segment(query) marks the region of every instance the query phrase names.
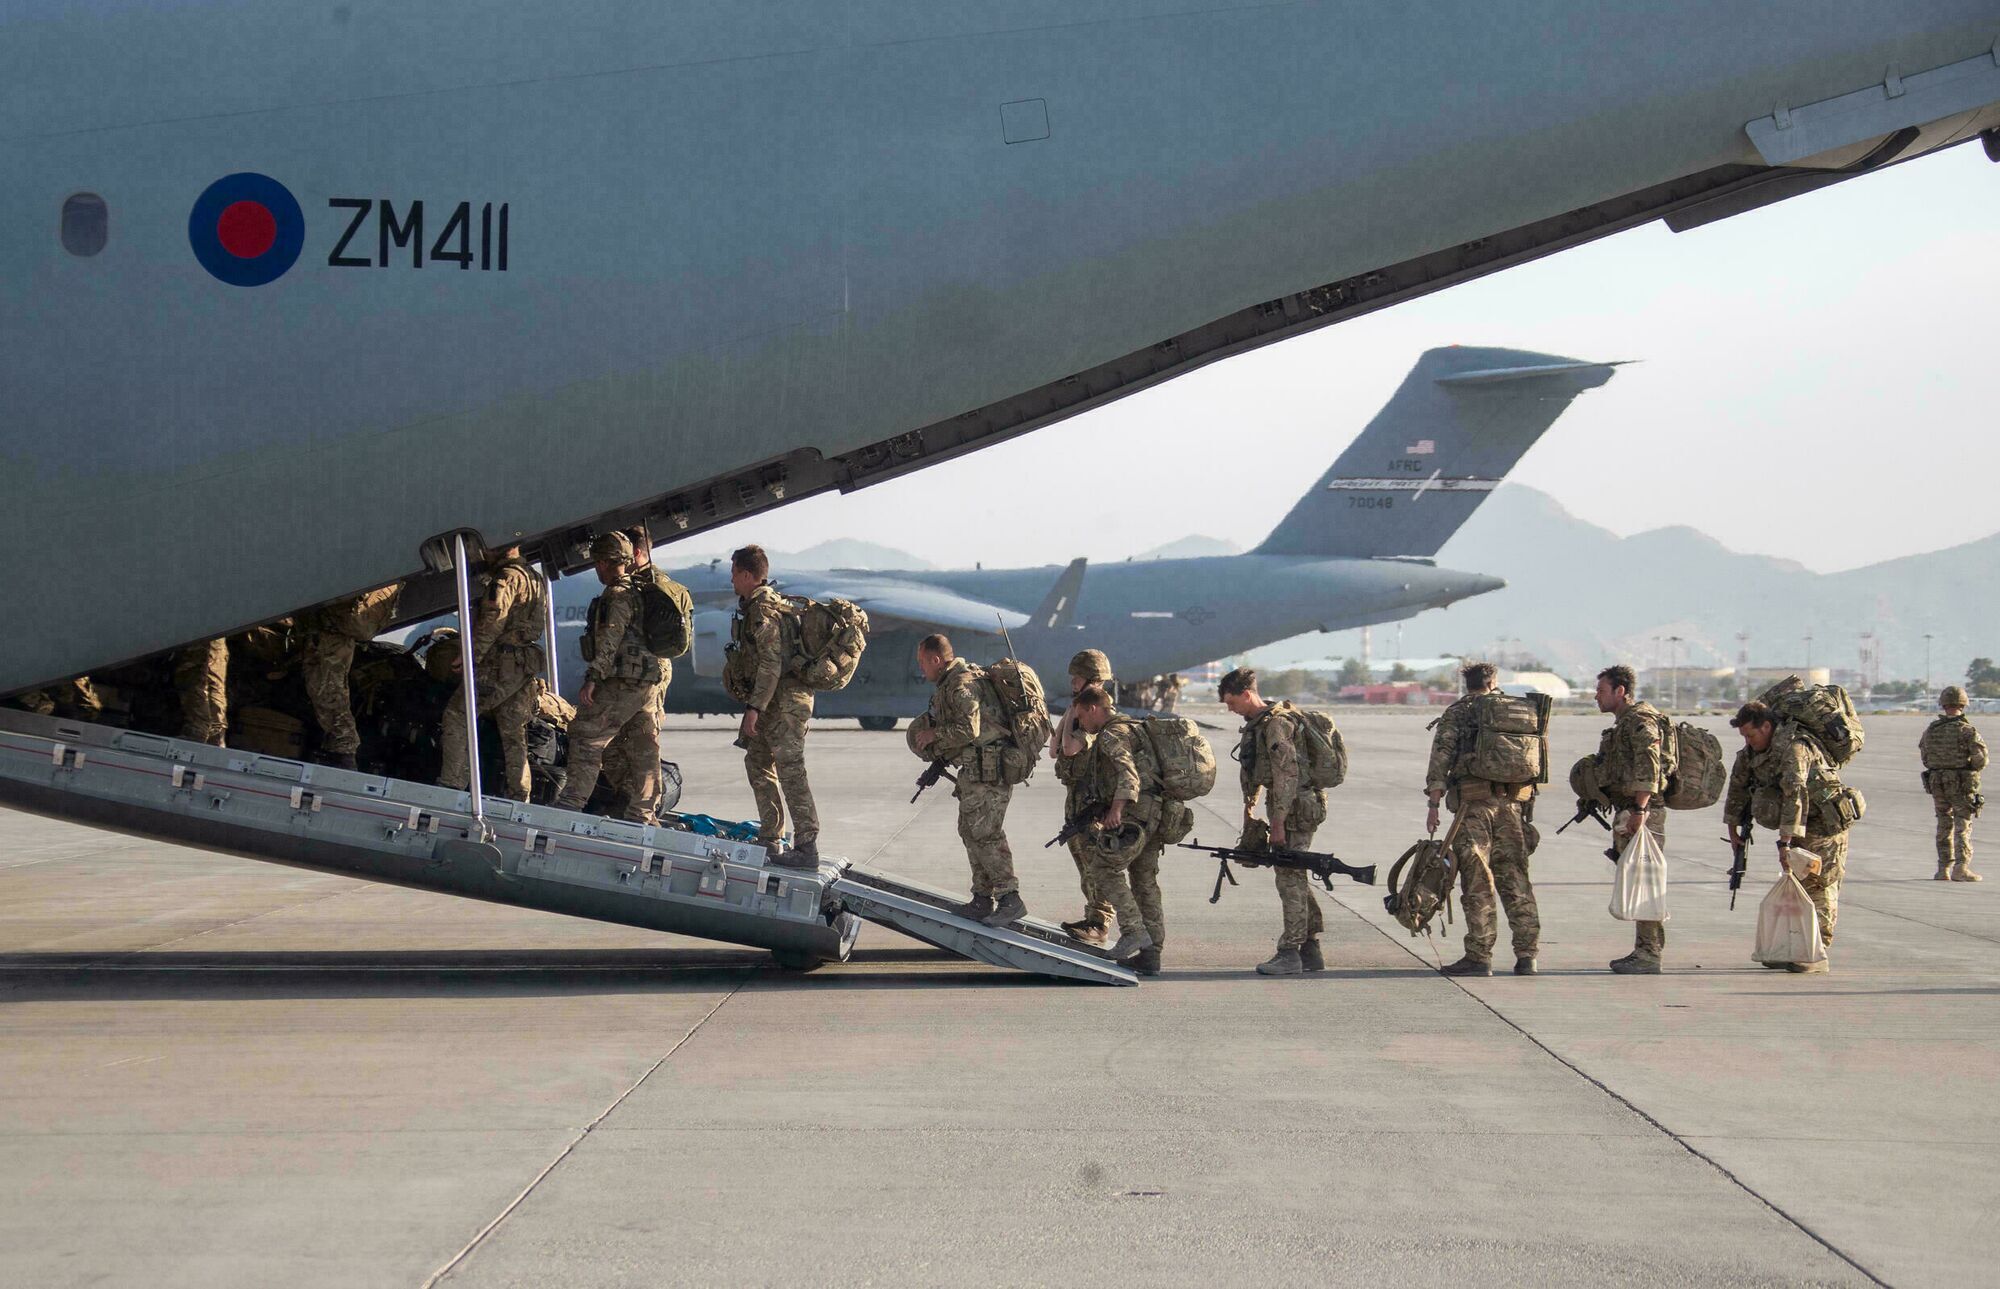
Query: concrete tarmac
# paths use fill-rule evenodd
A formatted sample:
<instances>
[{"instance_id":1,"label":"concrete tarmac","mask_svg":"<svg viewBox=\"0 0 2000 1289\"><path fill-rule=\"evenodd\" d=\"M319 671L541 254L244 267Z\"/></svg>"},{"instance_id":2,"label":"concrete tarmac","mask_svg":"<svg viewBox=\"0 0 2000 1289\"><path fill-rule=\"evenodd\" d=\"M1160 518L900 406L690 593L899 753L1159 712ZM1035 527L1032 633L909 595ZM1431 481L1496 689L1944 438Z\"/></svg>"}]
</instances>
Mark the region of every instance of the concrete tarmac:
<instances>
[{"instance_id":1,"label":"concrete tarmac","mask_svg":"<svg viewBox=\"0 0 2000 1289\"><path fill-rule=\"evenodd\" d=\"M1764 971L1749 960L1758 902L1777 874L1765 836L1735 913L1728 912L1718 812L1674 816L1667 975L1609 976L1632 931L1606 915L1610 871L1594 824L1553 835L1569 808L1561 786L1546 796L1534 869L1544 927L1539 978L1442 979L1463 923L1437 944L1409 937L1382 912L1379 890L1344 881L1326 902L1328 972L1292 980L1255 977L1280 925L1268 872L1207 903L1216 868L1194 852L1169 851L1167 974L1134 990L1066 985L973 965L870 926L850 963L789 975L755 952L302 872L0 811L0 1283L23 1285L1057 1284L1969 1284L1995 1281L1995 1162L2000 1159L2000 885L1935 884L1930 809L1916 782L1918 717L1875 717L1850 781L1865 792L1829 976ZM808 756L830 854L962 890L966 872L946 791L906 804L918 765L892 735L816 726ZM1408 713L1341 712L1354 766L1317 841L1352 861L1386 865L1420 832L1424 721ZM1009 825L1029 907L1069 918L1080 904L1068 856L1040 845L1058 826L1061 792L1046 768L1017 797ZM713 720L670 729L692 808L740 818L752 809L727 726ZM1232 841L1238 802L1228 761L1197 835ZM1556 765L1594 749L1601 718L1565 715L1555 725ZM1220 754L1235 742L1226 714L1201 708Z\"/></svg>"}]
</instances>

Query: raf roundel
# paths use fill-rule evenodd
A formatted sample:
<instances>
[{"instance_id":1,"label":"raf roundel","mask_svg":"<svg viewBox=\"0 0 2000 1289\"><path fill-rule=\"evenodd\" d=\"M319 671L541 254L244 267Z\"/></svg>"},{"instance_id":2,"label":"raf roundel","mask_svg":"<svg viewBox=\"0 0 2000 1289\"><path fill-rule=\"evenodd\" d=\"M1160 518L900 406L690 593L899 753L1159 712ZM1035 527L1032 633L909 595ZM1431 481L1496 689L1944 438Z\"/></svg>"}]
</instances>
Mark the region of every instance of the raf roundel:
<instances>
[{"instance_id":1,"label":"raf roundel","mask_svg":"<svg viewBox=\"0 0 2000 1289\"><path fill-rule=\"evenodd\" d=\"M243 287L262 286L285 274L297 260L304 242L304 217L297 201L284 185L265 175L244 171L215 181L198 197L189 216L188 237L196 258L211 275L226 283Z\"/></svg>"}]
</instances>

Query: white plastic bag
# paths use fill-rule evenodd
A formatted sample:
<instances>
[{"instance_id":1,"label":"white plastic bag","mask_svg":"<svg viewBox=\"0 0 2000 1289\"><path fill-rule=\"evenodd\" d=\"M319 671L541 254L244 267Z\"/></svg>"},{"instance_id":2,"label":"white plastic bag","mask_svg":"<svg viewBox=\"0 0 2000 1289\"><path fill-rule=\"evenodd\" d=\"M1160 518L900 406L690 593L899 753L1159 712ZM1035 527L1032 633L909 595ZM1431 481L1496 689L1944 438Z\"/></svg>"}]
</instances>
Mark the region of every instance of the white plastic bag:
<instances>
[{"instance_id":1,"label":"white plastic bag","mask_svg":"<svg viewBox=\"0 0 2000 1289\"><path fill-rule=\"evenodd\" d=\"M1753 959L1761 963L1782 964L1819 962L1827 956L1819 931L1817 910L1798 881L1788 869L1760 903L1756 942Z\"/></svg>"},{"instance_id":2,"label":"white plastic bag","mask_svg":"<svg viewBox=\"0 0 2000 1289\"><path fill-rule=\"evenodd\" d=\"M1618 920L1663 922L1669 918L1666 907L1667 869L1666 856L1650 829L1642 825L1637 830L1618 861L1609 907L1610 914Z\"/></svg>"}]
</instances>

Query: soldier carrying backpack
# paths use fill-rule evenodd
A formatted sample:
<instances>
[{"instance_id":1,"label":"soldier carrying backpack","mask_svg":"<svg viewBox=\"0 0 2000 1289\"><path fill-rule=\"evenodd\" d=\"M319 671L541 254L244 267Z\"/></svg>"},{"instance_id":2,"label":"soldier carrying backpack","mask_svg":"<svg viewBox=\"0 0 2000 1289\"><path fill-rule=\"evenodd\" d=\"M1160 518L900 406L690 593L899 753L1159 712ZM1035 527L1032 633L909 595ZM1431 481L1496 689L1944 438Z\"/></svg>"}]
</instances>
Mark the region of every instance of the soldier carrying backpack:
<instances>
[{"instance_id":1,"label":"soldier carrying backpack","mask_svg":"<svg viewBox=\"0 0 2000 1289\"><path fill-rule=\"evenodd\" d=\"M1539 915L1527 865L1538 839L1532 823L1533 804L1548 767L1547 729L1552 703L1546 695L1509 696L1495 690L1496 669L1482 661L1461 668L1466 692L1432 724L1434 735L1427 775L1427 833L1436 835L1441 802L1456 814L1449 836L1451 858L1458 868L1466 929L1464 957L1441 968L1448 975L1489 976L1497 932L1496 900L1505 910L1512 936L1517 975L1535 975L1539 943Z\"/></svg>"},{"instance_id":2,"label":"soldier carrying backpack","mask_svg":"<svg viewBox=\"0 0 2000 1289\"><path fill-rule=\"evenodd\" d=\"M1600 711L1615 716L1614 724L1603 732L1594 764L1596 790L1616 811L1612 822L1614 850L1621 850L1642 825L1665 847L1668 785L1677 772L1677 737L1671 721L1648 703L1635 698L1636 676L1630 667L1620 664L1605 668L1597 676L1596 701ZM1636 921L1633 952L1608 964L1615 974L1660 974L1666 935L1663 921Z\"/></svg>"},{"instance_id":3,"label":"soldier carrying backpack","mask_svg":"<svg viewBox=\"0 0 2000 1289\"><path fill-rule=\"evenodd\" d=\"M1224 676L1217 687L1221 702L1245 721L1236 754L1244 803L1244 835L1238 845L1249 845L1255 835L1253 811L1260 796L1265 800L1270 845L1309 851L1314 833L1327 817L1325 789L1342 781L1347 767L1344 742L1330 719L1283 701L1267 703L1258 692L1256 671L1241 667ZM1273 957L1257 966L1259 975L1291 975L1325 969L1320 939L1325 922L1312 892L1310 873L1300 868L1274 868L1274 878L1283 911L1282 929Z\"/></svg>"}]
</instances>

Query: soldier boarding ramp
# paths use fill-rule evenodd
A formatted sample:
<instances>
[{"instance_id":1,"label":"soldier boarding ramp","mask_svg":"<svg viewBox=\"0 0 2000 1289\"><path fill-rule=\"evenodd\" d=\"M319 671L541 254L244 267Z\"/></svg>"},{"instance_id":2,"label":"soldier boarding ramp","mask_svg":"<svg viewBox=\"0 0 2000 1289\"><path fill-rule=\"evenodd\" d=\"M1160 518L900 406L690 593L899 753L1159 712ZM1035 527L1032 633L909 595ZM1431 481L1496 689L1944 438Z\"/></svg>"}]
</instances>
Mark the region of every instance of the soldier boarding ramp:
<instances>
[{"instance_id":1,"label":"soldier boarding ramp","mask_svg":"<svg viewBox=\"0 0 2000 1289\"><path fill-rule=\"evenodd\" d=\"M762 847L662 826L643 825L488 797L476 818L469 793L244 751L12 710L0 710L0 805L302 868L769 950L788 968L847 959L864 918L981 962L1065 978L1134 984L1132 974L1038 922L999 930L950 915L948 896L830 861L814 871L770 867Z\"/></svg>"}]
</instances>

